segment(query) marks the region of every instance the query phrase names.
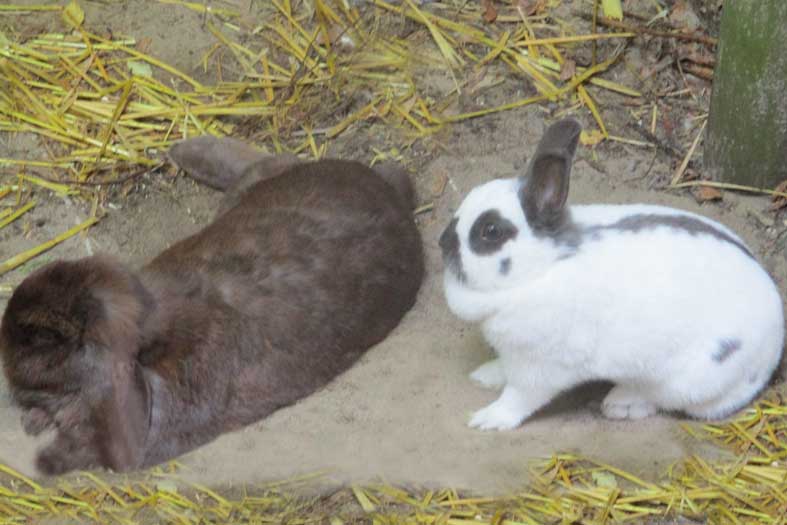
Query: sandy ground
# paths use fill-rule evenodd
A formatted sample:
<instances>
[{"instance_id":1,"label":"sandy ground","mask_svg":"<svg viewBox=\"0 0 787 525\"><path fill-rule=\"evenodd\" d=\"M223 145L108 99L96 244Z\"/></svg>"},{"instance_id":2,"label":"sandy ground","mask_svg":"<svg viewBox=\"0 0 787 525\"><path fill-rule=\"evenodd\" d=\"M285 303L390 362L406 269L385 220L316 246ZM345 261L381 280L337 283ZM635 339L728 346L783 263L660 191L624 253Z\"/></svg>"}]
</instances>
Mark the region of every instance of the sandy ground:
<instances>
[{"instance_id":1,"label":"sandy ground","mask_svg":"<svg viewBox=\"0 0 787 525\"><path fill-rule=\"evenodd\" d=\"M443 300L437 238L464 194L472 187L491 178L519 174L544 128L544 110L536 107L517 110L456 126L439 152L423 156L414 174L422 204L434 203L433 209L417 216L426 248L428 272L417 305L390 338L368 352L356 366L318 393L246 429L226 435L180 459L187 478L212 485L264 482L324 470L328 481L345 483L381 480L410 485L440 485L487 492L507 492L525 483L529 461L558 452L578 452L654 479L672 462L694 452L709 457L719 452L690 439L673 417L660 416L637 422L611 422L602 418L597 407L606 386L589 386L566 395L519 429L506 432L482 432L466 427L470 414L495 399L496 394L471 384L467 374L491 356L476 328L453 319ZM726 194L723 202L699 206L688 193L671 194L649 188L653 180L671 174L670 163L641 148L614 144L578 152L570 199L574 202L661 203L699 212L723 222L744 237L784 291L787 287L787 248L775 240L786 224L769 222L767 199ZM126 197L116 196L106 218L86 236L75 238L4 278L3 282L17 283L36 266L57 258L75 258L102 250L137 266L176 240L194 232L209 221L219 194L166 172L146 177ZM31 219L0 231L0 260L43 241L87 216L85 205L41 194L42 202ZM33 440L22 433L17 410L10 406L7 388L0 379L0 461L31 475L35 450L46 438ZM330 149L331 155L370 160L372 147L384 143L384 133L367 128L354 131ZM151 21L175 15L154 3L144 3L151 8L134 16L121 10L112 21L128 33L151 31ZM163 57L188 70L198 61L199 50L173 51L172 36L162 30L152 36ZM31 158L39 152L37 141L25 136L0 136L0 154ZM198 28L199 17L180 13L180 22ZM107 16L101 3L88 16ZM447 176L444 192L436 191ZM0 297L0 311L8 298Z\"/></svg>"}]
</instances>

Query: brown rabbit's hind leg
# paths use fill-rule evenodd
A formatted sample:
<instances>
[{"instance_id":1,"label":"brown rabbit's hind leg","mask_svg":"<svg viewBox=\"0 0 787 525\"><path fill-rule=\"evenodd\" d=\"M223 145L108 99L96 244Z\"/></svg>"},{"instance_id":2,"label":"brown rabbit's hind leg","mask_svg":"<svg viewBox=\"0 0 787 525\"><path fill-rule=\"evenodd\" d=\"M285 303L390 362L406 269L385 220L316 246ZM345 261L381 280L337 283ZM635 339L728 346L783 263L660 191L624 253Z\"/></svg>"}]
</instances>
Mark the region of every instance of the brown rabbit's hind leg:
<instances>
[{"instance_id":1,"label":"brown rabbit's hind leg","mask_svg":"<svg viewBox=\"0 0 787 525\"><path fill-rule=\"evenodd\" d=\"M249 166L264 158L264 154L251 146L241 141L227 137L219 138L209 135L204 135L199 137L178 142L168 152L169 159L179 168L196 180L218 190L226 190L239 180Z\"/></svg>"}]
</instances>

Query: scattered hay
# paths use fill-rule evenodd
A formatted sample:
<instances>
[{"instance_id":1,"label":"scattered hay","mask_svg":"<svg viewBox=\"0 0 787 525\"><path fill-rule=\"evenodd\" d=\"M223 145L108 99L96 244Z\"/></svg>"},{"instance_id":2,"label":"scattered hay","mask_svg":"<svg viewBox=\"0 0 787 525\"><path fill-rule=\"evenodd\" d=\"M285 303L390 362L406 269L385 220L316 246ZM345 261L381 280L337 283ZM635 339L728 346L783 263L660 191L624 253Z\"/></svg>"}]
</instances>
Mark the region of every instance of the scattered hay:
<instances>
[{"instance_id":1,"label":"scattered hay","mask_svg":"<svg viewBox=\"0 0 787 525\"><path fill-rule=\"evenodd\" d=\"M481 4L442 17L410 0L396 3L376 0L364 18L344 1L301 2L295 12L288 0L273 0L261 26L242 29L241 12L178 0L158 0L203 13L217 44L202 60L205 68L214 63L220 80L226 75L219 49L228 53L242 72L239 78L208 86L147 54L133 38L96 35L84 26L84 14L76 1L65 7L0 5L0 12L61 11L69 34L44 34L19 42L0 32L0 133L28 132L41 137L49 154L45 159L0 158L0 168L7 172L0 187L0 229L35 209L32 187L93 202L88 220L38 247L0 263L0 275L94 224L100 219L105 189L160 166L159 154L177 139L204 134L248 134L249 121L259 130L253 138L273 151L288 151L318 158L325 154L327 143L360 122L378 120L397 132L398 147L405 148L455 122L549 100L587 109L599 128L582 134L586 145L607 139L650 148L655 144L611 135L591 90L606 89L638 100L640 92L601 77L618 60L618 54L587 68L573 67L565 61L565 48L602 39L629 39L643 30L602 20L627 32L567 36L564 24L546 25L544 15L525 16L520 9L496 13L496 26L483 25ZM324 497L295 496L290 483L259 487L231 496L182 482L171 466L150 471L145 480L110 483L88 473L47 488L0 464L0 524L40 522L121 523L386 523L405 522L446 525L641 522L656 518L681 516L718 523L787 524L787 409L784 392L774 391L753 409L724 425L690 425L685 428L699 438L712 440L740 455L737 461L712 465L694 456L675 465L661 482L649 482L610 466L570 455L558 455L532 468L533 482L528 489L505 498L475 497L448 489L411 491L391 486L350 487ZM455 102L494 62L531 81L538 94L498 106L462 113ZM385 16L407 17L427 32L434 47L414 49L411 42L380 33ZM455 89L440 100L421 93L414 79L419 67L441 68L453 81ZM358 92L363 99L337 121L335 108ZM673 179L674 187L715 184L705 181L681 182L691 150ZM534 23L540 31L553 36L535 37ZM0 285L0 293L10 293L10 285Z\"/></svg>"},{"instance_id":2,"label":"scattered hay","mask_svg":"<svg viewBox=\"0 0 787 525\"><path fill-rule=\"evenodd\" d=\"M144 44L123 36L94 34L84 24L85 14L76 0L65 6L2 6L3 12L59 11L70 33L38 35L20 42L0 32L0 133L27 132L40 137L48 153L44 159L0 158L0 167L11 181L0 186L0 206L7 208L8 216L0 216L0 229L30 211L34 205L30 189L36 187L94 201L93 212L84 227L94 224L103 213L106 188L160 164L159 155L176 140L202 134L247 135L254 128L254 140L277 152L286 151L318 158L325 154L327 143L361 121L379 120L397 133L398 147L405 148L455 122L549 100L587 106L605 138L609 133L586 84L639 98L639 92L600 77L618 57L585 69L578 67L566 77L562 49L588 41L631 38L635 33L567 35L565 26L544 24L544 16L501 15L497 26L479 24L481 14L471 6L452 19L421 9L416 2L391 3L375 0L362 15L345 1L300 2L296 9L286 0L275 0L265 6L261 25L250 27L239 11L179 0L158 1L205 14L205 26L217 41L202 59L205 72L212 63L219 82L209 86L144 52ZM530 79L539 94L495 107L463 113L456 109L459 94L483 77L486 68L495 61L503 64L514 74ZM422 93L414 79L422 69L442 70L453 79L455 89L440 101ZM423 27L433 41L416 47L411 41L382 33L385 17L408 18ZM0 275L67 238L74 230L0 264ZM237 79L225 80L228 59L241 74ZM555 36L536 38L530 21L539 21L539 30ZM364 100L346 108L347 101ZM498 27L511 27L500 34Z\"/></svg>"},{"instance_id":3,"label":"scattered hay","mask_svg":"<svg viewBox=\"0 0 787 525\"><path fill-rule=\"evenodd\" d=\"M33 210L32 189L37 188L93 201L88 227L102 217L108 186L125 183L160 166L160 155L176 140L202 134L249 136L275 153L285 151L317 158L325 155L328 143L361 121L378 121L394 132L392 150L395 154L457 122L546 101L559 101L569 110L586 107L598 127L582 132L582 143L592 146L606 139L641 147L654 147L657 104L652 104L652 128L647 142L610 134L592 90L608 90L629 98L646 112L649 105L638 91L602 77L620 59L619 51L597 63L595 44L602 39L622 42L644 33L675 39L687 35L678 31L656 33L636 25L600 19L606 26L626 29L622 32L570 35L571 25L549 14L556 2L543 1L496 8L490 19L488 2L466 3L459 8L437 3L429 11L410 0L396 3L372 0L360 11L344 0L317 0L293 5L287 0L273 0L251 21L245 12L180 0L158 1L203 14L205 27L217 42L201 59L205 74L212 66L218 82L209 86L144 52L147 44L128 37L96 34L84 26L85 14L76 0L65 6L0 6L0 13L59 11L69 32L23 38L0 34L0 133L27 132L38 136L47 152L45 159L0 158L0 222L0 229ZM474 91L492 65L504 66L512 76L525 78L538 93L497 106L466 112L458 110L460 94ZM415 78L425 70L440 71L452 80L455 89L437 99L424 92ZM0 276L69 237L70 231L0 264ZM386 22L405 19L417 25L428 40L401 38L385 33ZM702 134L702 128L674 175L670 188L719 184L700 180L683 182L686 168ZM593 43L593 66L584 68L565 58L567 49ZM619 1L604 2L604 12L619 17ZM692 39L712 46L715 42L691 34ZM724 186L729 189L762 192L755 188ZM379 159L392 155L388 152L378 152ZM783 198L784 192L764 191ZM642 111L631 111L636 118L642 118ZM225 79L230 68L236 78Z\"/></svg>"},{"instance_id":4,"label":"scattered hay","mask_svg":"<svg viewBox=\"0 0 787 525\"><path fill-rule=\"evenodd\" d=\"M530 468L533 482L524 490L501 498L459 493L454 489L412 490L387 485L351 486L332 493L309 498L296 488L314 481L308 477L226 492L184 482L177 474L177 463L149 471L141 481L108 482L91 473L80 474L47 488L0 464L0 524L26 523L55 518L80 523L236 523L240 524L283 523L299 524L318 523L410 523L458 525L484 524L505 525L559 523L601 524L606 523L665 523L658 520L683 518L717 524L786 524L787 516L787 390L772 390L762 401L730 422L715 425L687 424L685 429L698 438L711 440L739 455L736 460L711 464L697 456L684 459L672 467L662 481L650 482L614 467L571 455L559 454Z\"/></svg>"}]
</instances>

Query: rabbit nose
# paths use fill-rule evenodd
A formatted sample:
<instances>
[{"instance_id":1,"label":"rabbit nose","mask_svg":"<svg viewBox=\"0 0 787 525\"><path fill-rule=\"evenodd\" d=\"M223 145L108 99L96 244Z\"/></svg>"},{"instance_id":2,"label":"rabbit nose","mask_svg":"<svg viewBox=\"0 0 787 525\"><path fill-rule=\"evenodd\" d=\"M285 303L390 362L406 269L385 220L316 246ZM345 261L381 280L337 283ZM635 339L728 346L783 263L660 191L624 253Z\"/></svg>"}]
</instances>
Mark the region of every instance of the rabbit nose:
<instances>
[{"instance_id":1,"label":"rabbit nose","mask_svg":"<svg viewBox=\"0 0 787 525\"><path fill-rule=\"evenodd\" d=\"M444 255L453 254L458 253L459 241L456 229L457 219L453 219L448 225L439 238L439 245Z\"/></svg>"}]
</instances>

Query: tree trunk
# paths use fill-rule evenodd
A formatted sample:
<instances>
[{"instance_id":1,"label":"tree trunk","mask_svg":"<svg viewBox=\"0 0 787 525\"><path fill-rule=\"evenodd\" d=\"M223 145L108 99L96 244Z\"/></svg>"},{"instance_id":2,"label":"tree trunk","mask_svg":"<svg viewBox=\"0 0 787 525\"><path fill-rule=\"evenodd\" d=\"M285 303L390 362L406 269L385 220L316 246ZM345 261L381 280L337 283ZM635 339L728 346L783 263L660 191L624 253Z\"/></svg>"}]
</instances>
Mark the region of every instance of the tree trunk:
<instances>
[{"instance_id":1,"label":"tree trunk","mask_svg":"<svg viewBox=\"0 0 787 525\"><path fill-rule=\"evenodd\" d=\"M704 155L704 166L715 180L763 188L772 188L787 177L787 0L725 0L722 14L720 38Z\"/></svg>"}]
</instances>

